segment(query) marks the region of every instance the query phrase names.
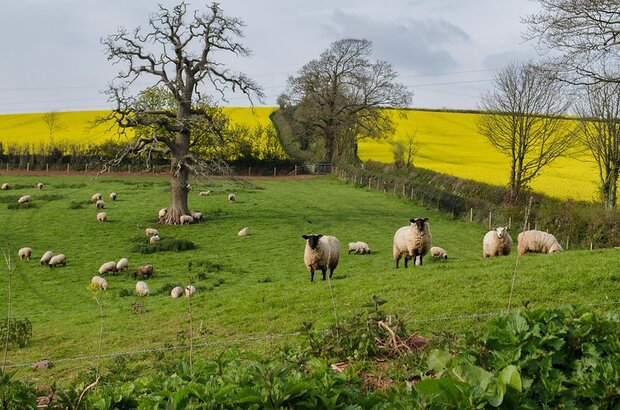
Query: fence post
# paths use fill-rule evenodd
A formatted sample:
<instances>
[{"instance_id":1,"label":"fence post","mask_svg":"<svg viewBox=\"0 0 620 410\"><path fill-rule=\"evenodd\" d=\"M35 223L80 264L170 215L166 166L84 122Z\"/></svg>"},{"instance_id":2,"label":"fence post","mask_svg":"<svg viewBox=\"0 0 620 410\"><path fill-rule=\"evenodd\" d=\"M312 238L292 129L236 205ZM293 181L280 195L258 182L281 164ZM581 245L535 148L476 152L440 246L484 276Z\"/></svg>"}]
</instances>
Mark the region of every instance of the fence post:
<instances>
[{"instance_id":1,"label":"fence post","mask_svg":"<svg viewBox=\"0 0 620 410\"><path fill-rule=\"evenodd\" d=\"M248 167L248 176L252 175L251 174L251 167Z\"/></svg>"},{"instance_id":2,"label":"fence post","mask_svg":"<svg viewBox=\"0 0 620 410\"><path fill-rule=\"evenodd\" d=\"M66 172L69 173L69 168L70 164L68 163L66 168Z\"/></svg>"},{"instance_id":3,"label":"fence post","mask_svg":"<svg viewBox=\"0 0 620 410\"><path fill-rule=\"evenodd\" d=\"M473 222L473 208L474 207L470 208L470 222Z\"/></svg>"},{"instance_id":4,"label":"fence post","mask_svg":"<svg viewBox=\"0 0 620 410\"><path fill-rule=\"evenodd\" d=\"M29 162L27 162L27 173L29 170Z\"/></svg>"},{"instance_id":5,"label":"fence post","mask_svg":"<svg viewBox=\"0 0 620 410\"><path fill-rule=\"evenodd\" d=\"M87 173L88 169L88 163L85 163L85 173Z\"/></svg>"},{"instance_id":6,"label":"fence post","mask_svg":"<svg viewBox=\"0 0 620 410\"><path fill-rule=\"evenodd\" d=\"M276 174L276 167L274 167L273 175L275 178Z\"/></svg>"},{"instance_id":7,"label":"fence post","mask_svg":"<svg viewBox=\"0 0 620 410\"><path fill-rule=\"evenodd\" d=\"M297 174L297 165L295 165L294 172L295 177Z\"/></svg>"},{"instance_id":8,"label":"fence post","mask_svg":"<svg viewBox=\"0 0 620 410\"><path fill-rule=\"evenodd\" d=\"M569 244L570 236L567 236L566 243L566 250L570 249L569 248Z\"/></svg>"},{"instance_id":9,"label":"fence post","mask_svg":"<svg viewBox=\"0 0 620 410\"><path fill-rule=\"evenodd\" d=\"M131 164L128 164L128 173L131 173Z\"/></svg>"},{"instance_id":10,"label":"fence post","mask_svg":"<svg viewBox=\"0 0 620 410\"><path fill-rule=\"evenodd\" d=\"M48 172L48 168L49 164L46 163L46 172Z\"/></svg>"},{"instance_id":11,"label":"fence post","mask_svg":"<svg viewBox=\"0 0 620 410\"><path fill-rule=\"evenodd\" d=\"M511 217L509 217L508 225L508 229L511 229Z\"/></svg>"},{"instance_id":12,"label":"fence post","mask_svg":"<svg viewBox=\"0 0 620 410\"><path fill-rule=\"evenodd\" d=\"M490 210L488 220L488 225L489 229L491 229L492 223L492 213Z\"/></svg>"},{"instance_id":13,"label":"fence post","mask_svg":"<svg viewBox=\"0 0 620 410\"><path fill-rule=\"evenodd\" d=\"M593 242L591 239L590 245L590 249L592 252L593 248Z\"/></svg>"},{"instance_id":14,"label":"fence post","mask_svg":"<svg viewBox=\"0 0 620 410\"><path fill-rule=\"evenodd\" d=\"M6 170L9 171L9 162L7 162L7 165Z\"/></svg>"}]
</instances>

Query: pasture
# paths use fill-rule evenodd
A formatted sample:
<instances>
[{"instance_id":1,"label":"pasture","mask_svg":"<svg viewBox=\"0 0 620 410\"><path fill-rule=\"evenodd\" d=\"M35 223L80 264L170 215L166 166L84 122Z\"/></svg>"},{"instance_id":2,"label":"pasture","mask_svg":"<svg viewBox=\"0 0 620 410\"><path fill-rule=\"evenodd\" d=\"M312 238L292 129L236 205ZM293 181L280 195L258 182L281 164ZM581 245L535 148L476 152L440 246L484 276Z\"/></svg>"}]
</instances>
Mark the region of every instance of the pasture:
<instances>
[{"instance_id":1,"label":"pasture","mask_svg":"<svg viewBox=\"0 0 620 410\"><path fill-rule=\"evenodd\" d=\"M14 188L0 192L0 248L12 258L10 276L6 264L0 265L0 317L7 317L9 277L11 281L11 317L31 320L34 334L27 347L9 349L7 359L9 365L21 365L48 358L57 363L53 368L36 374L27 366L16 366L17 376L38 383L68 379L98 363L94 355L187 346L191 319L196 354L210 356L231 345L250 350L265 350L272 344L297 343L301 321L313 321L319 329L360 311L374 294L388 301L383 310L405 319L411 329L426 335L446 329L458 333L485 320L491 314L506 308L515 264L517 232L511 232L516 246L509 257L482 259L482 238L487 229L481 225L464 222L386 194L347 185L334 177L253 179L240 182L217 179L192 181L189 208L204 212L204 222L185 226L158 226L157 211L169 204L169 177L157 176L65 176L0 174L0 183L7 182ZM617 310L620 291L619 249L597 249L548 255L529 255L519 258L513 305L534 307L592 303L595 310ZM434 243L448 250L449 260L425 260L424 266L395 269L392 257L392 236L414 216L428 216ZM341 240L341 262L330 281L321 281L319 272L312 284L303 263L304 233L334 234ZM134 294L135 281L129 273L107 274L108 291L93 292L88 285L102 263L128 257L130 272L147 263L155 266L155 277L146 280L152 295L142 298ZM147 243L146 227L157 227L162 238L186 239L195 243L195 249L178 252L138 253L135 246ZM67 267L50 268L39 264L39 259L46 249L67 255ZM189 284L190 273L198 293L192 298L171 299L168 293L172 286ZM109 222L98 223L95 206L89 199L94 192L103 193ZM348 241L368 241L373 253L369 255L348 255L346 249ZM32 208L14 208L18 196L32 194ZM30 261L17 260L17 249L32 246L34 253ZM239 238L236 233L246 225L250 230L249 237ZM236 192L237 204L227 202L228 192ZM116 203L107 198L112 190L119 194ZM212 196L198 197L201 190L212 190ZM37 181L46 184L42 192L35 189Z\"/></svg>"}]
</instances>

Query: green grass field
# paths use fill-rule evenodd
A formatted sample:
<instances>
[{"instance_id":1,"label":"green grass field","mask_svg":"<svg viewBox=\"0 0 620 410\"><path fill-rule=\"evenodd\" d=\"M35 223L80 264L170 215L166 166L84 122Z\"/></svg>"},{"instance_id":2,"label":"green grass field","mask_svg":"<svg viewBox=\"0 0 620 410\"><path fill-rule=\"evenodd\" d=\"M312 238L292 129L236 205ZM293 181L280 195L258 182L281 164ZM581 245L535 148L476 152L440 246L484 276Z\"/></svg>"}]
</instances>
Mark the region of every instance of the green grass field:
<instances>
[{"instance_id":1,"label":"green grass field","mask_svg":"<svg viewBox=\"0 0 620 410\"><path fill-rule=\"evenodd\" d=\"M157 226L157 211L169 204L169 177L18 176L3 174L0 182L9 182L15 189L0 192L0 246L5 253L9 248L12 264L12 317L29 319L33 325L33 337L28 347L9 349L8 364L24 364L47 358L58 363L50 370L33 374L29 367L18 367L18 377L32 379L35 384L68 379L96 364L96 359L64 360L99 354L99 330L103 325L102 354L109 354L187 345L189 322L189 299L171 300L166 286L188 284L188 263L192 263L192 273L198 292L190 301L195 344L208 344L196 350L199 355L211 355L225 347L238 345L251 350L265 349L272 343L295 342L301 323L310 319L321 329L335 322L329 284L319 279L312 284L303 263L304 233L336 234L344 251L331 283L338 318L360 311L375 293L388 301L384 310L399 315L424 334L443 329L462 331L486 318L466 316L506 309L516 254L484 261L480 253L485 227L456 220L389 195L350 186L332 176L298 179L256 179L242 185L225 180L194 181L189 207L204 212L205 222L187 226ZM514 306L553 306L572 303L597 304L596 309L617 311L620 287L617 249L569 252L550 255L527 255L519 259ZM450 257L445 261L426 260L424 267L395 270L392 258L392 234L413 216L429 216L434 243L448 250ZM128 257L131 271L142 264L154 264L156 275L147 281L152 294L144 299L134 295L135 280L123 272L108 276L109 290L97 294L104 311L103 324L89 282L102 263ZM197 248L183 252L134 253L132 247L147 240L143 229L156 226L162 237L192 240ZM38 263L45 250L66 253L68 266L51 269ZM6 317L8 305L7 266L0 264L0 317ZM104 194L109 223L97 223L95 206L88 200L95 191ZM359 240L370 243L372 255L347 255L347 242ZM33 195L32 209L8 209L23 194ZM17 260L17 249L32 246L35 255L31 261ZM252 234L246 238L237 237L237 232L246 225ZM228 192L236 192L238 203L232 205L226 200ZM146 312L135 313L132 303L142 301ZM198 197L199 190L212 189L213 196ZM112 202L106 196L112 191L118 192L118 201ZM46 185L42 192L33 188L39 180ZM132 294L121 296L123 290Z\"/></svg>"}]
</instances>

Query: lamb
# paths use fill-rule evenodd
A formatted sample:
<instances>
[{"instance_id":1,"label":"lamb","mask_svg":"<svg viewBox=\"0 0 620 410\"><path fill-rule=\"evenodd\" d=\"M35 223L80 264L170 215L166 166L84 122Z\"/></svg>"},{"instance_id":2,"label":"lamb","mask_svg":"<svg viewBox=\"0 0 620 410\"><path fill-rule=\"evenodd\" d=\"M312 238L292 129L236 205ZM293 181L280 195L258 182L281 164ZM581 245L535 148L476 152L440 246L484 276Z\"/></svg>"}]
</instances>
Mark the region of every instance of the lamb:
<instances>
[{"instance_id":1,"label":"lamb","mask_svg":"<svg viewBox=\"0 0 620 410\"><path fill-rule=\"evenodd\" d=\"M102 223L107 221L107 213L105 212L101 212L97 213L97 221L102 222Z\"/></svg>"},{"instance_id":2,"label":"lamb","mask_svg":"<svg viewBox=\"0 0 620 410\"><path fill-rule=\"evenodd\" d=\"M236 201L236 195L234 193L230 193L228 196L228 201L232 203L235 203Z\"/></svg>"},{"instance_id":3,"label":"lamb","mask_svg":"<svg viewBox=\"0 0 620 410\"><path fill-rule=\"evenodd\" d=\"M32 248L28 247L22 247L24 248L20 248L18 252L18 257L19 255L20 259L25 260L23 259L29 260L32 254Z\"/></svg>"},{"instance_id":4,"label":"lamb","mask_svg":"<svg viewBox=\"0 0 620 410\"><path fill-rule=\"evenodd\" d=\"M43 183L39 182L36 186L38 190L42 190L44 186Z\"/></svg>"},{"instance_id":5,"label":"lamb","mask_svg":"<svg viewBox=\"0 0 620 410\"><path fill-rule=\"evenodd\" d=\"M18 200L18 204L19 202L20 204L30 202L32 199L33 198L29 195L23 195L25 196L21 196Z\"/></svg>"},{"instance_id":6,"label":"lamb","mask_svg":"<svg viewBox=\"0 0 620 410\"><path fill-rule=\"evenodd\" d=\"M172 298L177 298L181 297L184 293L184 289L179 286L177 286L172 289L170 294Z\"/></svg>"},{"instance_id":7,"label":"lamb","mask_svg":"<svg viewBox=\"0 0 620 410\"><path fill-rule=\"evenodd\" d=\"M93 276L91 280L91 285L96 288L98 289L107 290L108 286L106 279L102 278L103 277L96 275L98 276Z\"/></svg>"},{"instance_id":8,"label":"lamb","mask_svg":"<svg viewBox=\"0 0 620 410\"><path fill-rule=\"evenodd\" d=\"M197 223L202 221L203 217L203 216L202 212L195 212L193 211L190 213L193 219L193 222Z\"/></svg>"},{"instance_id":9,"label":"lamb","mask_svg":"<svg viewBox=\"0 0 620 410\"><path fill-rule=\"evenodd\" d=\"M348 245L348 252L350 255L352 251L353 252L357 254L369 254L372 252L371 251L368 244L364 242L360 241L356 242L350 243Z\"/></svg>"},{"instance_id":10,"label":"lamb","mask_svg":"<svg viewBox=\"0 0 620 410\"><path fill-rule=\"evenodd\" d=\"M508 232L508 227L498 227L486 233L483 239L483 257L502 256L506 256L510 254L513 242Z\"/></svg>"},{"instance_id":11,"label":"lamb","mask_svg":"<svg viewBox=\"0 0 620 410\"><path fill-rule=\"evenodd\" d=\"M117 193L115 192L111 192L109 196L112 201L116 201L117 197Z\"/></svg>"},{"instance_id":12,"label":"lamb","mask_svg":"<svg viewBox=\"0 0 620 410\"><path fill-rule=\"evenodd\" d=\"M199 191L199 196L208 196L210 195L210 191L201 191L200 193Z\"/></svg>"},{"instance_id":13,"label":"lamb","mask_svg":"<svg viewBox=\"0 0 620 410\"><path fill-rule=\"evenodd\" d=\"M138 278L149 278L153 277L154 273L154 269L152 265L145 265L140 267L133 273L133 277L137 279Z\"/></svg>"},{"instance_id":14,"label":"lamb","mask_svg":"<svg viewBox=\"0 0 620 410\"><path fill-rule=\"evenodd\" d=\"M160 241L161 240L159 236L158 235L154 235L149 238L149 244L154 244Z\"/></svg>"},{"instance_id":15,"label":"lamb","mask_svg":"<svg viewBox=\"0 0 620 410\"><path fill-rule=\"evenodd\" d=\"M168 211L167 208L163 208L159 210L158 216L159 220L162 220L166 216Z\"/></svg>"},{"instance_id":16,"label":"lamb","mask_svg":"<svg viewBox=\"0 0 620 410\"><path fill-rule=\"evenodd\" d=\"M180 223L183 225L187 225L193 222L194 220L194 218L190 215L181 215L179 219Z\"/></svg>"},{"instance_id":17,"label":"lamb","mask_svg":"<svg viewBox=\"0 0 620 410\"><path fill-rule=\"evenodd\" d=\"M66 258L64 254L60 254L52 256L48 263L49 268L54 268L58 265L66 266Z\"/></svg>"},{"instance_id":18,"label":"lamb","mask_svg":"<svg viewBox=\"0 0 620 410\"><path fill-rule=\"evenodd\" d=\"M0 188L2 190L8 190L10 189L10 185L7 183L3 183L1 187Z\"/></svg>"},{"instance_id":19,"label":"lamb","mask_svg":"<svg viewBox=\"0 0 620 410\"><path fill-rule=\"evenodd\" d=\"M428 222L429 218L411 218L409 226L402 227L397 230L394 236L393 243L393 254L396 264L396 268L398 268L400 258L405 254L404 264L406 269L408 266L408 260L413 260L415 265L423 265L422 257L430 251L432 236Z\"/></svg>"},{"instance_id":20,"label":"lamb","mask_svg":"<svg viewBox=\"0 0 620 410\"><path fill-rule=\"evenodd\" d=\"M189 297L193 296L196 292L196 288L192 285L187 285L185 289L185 296L187 297Z\"/></svg>"},{"instance_id":21,"label":"lamb","mask_svg":"<svg viewBox=\"0 0 620 410\"><path fill-rule=\"evenodd\" d=\"M528 252L539 253L554 253L563 251L563 249L555 237L555 236L546 232L537 230L530 230L519 233L518 238L518 254L522 255Z\"/></svg>"},{"instance_id":22,"label":"lamb","mask_svg":"<svg viewBox=\"0 0 620 410\"><path fill-rule=\"evenodd\" d=\"M101 193L96 193L91 196L91 201L94 202L95 202L102 199L102 197Z\"/></svg>"},{"instance_id":23,"label":"lamb","mask_svg":"<svg viewBox=\"0 0 620 410\"><path fill-rule=\"evenodd\" d=\"M97 200L96 203L96 208L99 209L103 209L105 206L105 202L102 200Z\"/></svg>"},{"instance_id":24,"label":"lamb","mask_svg":"<svg viewBox=\"0 0 620 410\"><path fill-rule=\"evenodd\" d=\"M311 282L313 282L315 269L320 269L322 272L323 280L326 280L326 271L330 269L330 279L334 271L338 265L340 253L340 245L339 241L335 236L318 234L312 234L310 235L302 235L302 238L306 239L306 244L304 254L304 264L309 271L311 278Z\"/></svg>"},{"instance_id":25,"label":"lamb","mask_svg":"<svg viewBox=\"0 0 620 410\"><path fill-rule=\"evenodd\" d=\"M238 232L238 236L241 237L247 237L249 234L249 229L250 228L246 227L244 228Z\"/></svg>"},{"instance_id":26,"label":"lamb","mask_svg":"<svg viewBox=\"0 0 620 410\"><path fill-rule=\"evenodd\" d=\"M431 256L436 258L447 259L448 255L446 250L442 248L437 246L433 246L430 250Z\"/></svg>"},{"instance_id":27,"label":"lamb","mask_svg":"<svg viewBox=\"0 0 620 410\"><path fill-rule=\"evenodd\" d=\"M122 270L128 269L128 259L126 258L121 258L116 264L116 271L119 272L124 271Z\"/></svg>"},{"instance_id":28,"label":"lamb","mask_svg":"<svg viewBox=\"0 0 620 410\"><path fill-rule=\"evenodd\" d=\"M140 296L147 296L149 295L149 291L148 287L146 283L142 281L140 281L136 283L136 288L135 286L136 293Z\"/></svg>"},{"instance_id":29,"label":"lamb","mask_svg":"<svg viewBox=\"0 0 620 410\"><path fill-rule=\"evenodd\" d=\"M157 229L153 228L146 228L145 231L146 236L150 236L148 237L155 236L159 236L159 233Z\"/></svg>"},{"instance_id":30,"label":"lamb","mask_svg":"<svg viewBox=\"0 0 620 410\"><path fill-rule=\"evenodd\" d=\"M40 260L41 265L47 265L51 259L54 255L52 251L46 251L42 256Z\"/></svg>"},{"instance_id":31,"label":"lamb","mask_svg":"<svg viewBox=\"0 0 620 410\"><path fill-rule=\"evenodd\" d=\"M102 264L98 271L100 275L103 275L109 272L115 272L117 271L116 267L117 263L113 261L112 261Z\"/></svg>"}]
</instances>

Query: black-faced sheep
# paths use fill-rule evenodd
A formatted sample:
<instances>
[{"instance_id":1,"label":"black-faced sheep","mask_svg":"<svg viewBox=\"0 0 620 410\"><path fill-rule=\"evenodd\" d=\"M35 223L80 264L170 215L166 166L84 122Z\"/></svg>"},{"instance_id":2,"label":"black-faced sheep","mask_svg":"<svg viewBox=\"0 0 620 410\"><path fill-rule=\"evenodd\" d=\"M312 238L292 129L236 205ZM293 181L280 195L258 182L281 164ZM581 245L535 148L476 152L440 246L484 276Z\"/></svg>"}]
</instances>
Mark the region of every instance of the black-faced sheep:
<instances>
[{"instance_id":1,"label":"black-faced sheep","mask_svg":"<svg viewBox=\"0 0 620 410\"><path fill-rule=\"evenodd\" d=\"M177 286L171 290L171 294L170 294L172 298L177 298L181 297L184 293L183 287Z\"/></svg>"},{"instance_id":2,"label":"black-faced sheep","mask_svg":"<svg viewBox=\"0 0 620 410\"><path fill-rule=\"evenodd\" d=\"M187 285L185 289L185 296L187 297L189 297L193 296L196 292L196 288L192 285Z\"/></svg>"},{"instance_id":3,"label":"black-faced sheep","mask_svg":"<svg viewBox=\"0 0 620 410\"><path fill-rule=\"evenodd\" d=\"M51 259L54 255L52 251L46 251L42 256L40 260L41 265L47 265Z\"/></svg>"},{"instance_id":4,"label":"black-faced sheep","mask_svg":"<svg viewBox=\"0 0 620 410\"><path fill-rule=\"evenodd\" d=\"M241 237L247 237L249 234L249 229L250 228L246 227L244 228L238 232L238 236Z\"/></svg>"},{"instance_id":5,"label":"black-faced sheep","mask_svg":"<svg viewBox=\"0 0 620 410\"><path fill-rule=\"evenodd\" d=\"M112 201L116 201L117 197L117 193L115 192L111 192L109 196Z\"/></svg>"},{"instance_id":6,"label":"black-faced sheep","mask_svg":"<svg viewBox=\"0 0 620 410\"><path fill-rule=\"evenodd\" d=\"M413 260L415 265L422 265L422 259L430 250L432 240L432 236L428 222L429 218L411 218L409 226L402 227L395 232L393 243L393 256L396 264L396 268L398 268L400 258L405 255L404 265L406 269L408 266L408 260Z\"/></svg>"},{"instance_id":7,"label":"black-faced sheep","mask_svg":"<svg viewBox=\"0 0 620 410\"><path fill-rule=\"evenodd\" d=\"M10 185L7 183L3 183L1 187L0 188L2 190L8 190L10 189Z\"/></svg>"},{"instance_id":8,"label":"black-faced sheep","mask_svg":"<svg viewBox=\"0 0 620 410\"><path fill-rule=\"evenodd\" d=\"M32 248L28 247L22 247L24 248L20 248L18 252L18 257L19 255L20 259L25 260L23 259L29 260L32 254Z\"/></svg>"},{"instance_id":9,"label":"black-faced sheep","mask_svg":"<svg viewBox=\"0 0 620 410\"><path fill-rule=\"evenodd\" d=\"M437 246L433 246L430 250L431 256L435 258L445 259L449 258L446 250L442 248Z\"/></svg>"},{"instance_id":10,"label":"black-faced sheep","mask_svg":"<svg viewBox=\"0 0 620 410\"><path fill-rule=\"evenodd\" d=\"M159 237L159 233L157 229L153 228L146 228L145 231L146 236L150 236L149 237L158 235Z\"/></svg>"},{"instance_id":11,"label":"black-faced sheep","mask_svg":"<svg viewBox=\"0 0 620 410\"><path fill-rule=\"evenodd\" d=\"M142 281L140 281L136 283L136 288L135 286L136 293L140 296L147 296L149 295L149 291L148 287L146 283Z\"/></svg>"},{"instance_id":12,"label":"black-faced sheep","mask_svg":"<svg viewBox=\"0 0 620 410\"><path fill-rule=\"evenodd\" d=\"M39 182L36 186L38 190L42 190L44 186L43 183Z\"/></svg>"},{"instance_id":13,"label":"black-faced sheep","mask_svg":"<svg viewBox=\"0 0 620 410\"><path fill-rule=\"evenodd\" d=\"M128 268L128 259L126 258L122 258L117 262L116 267L116 271L120 272Z\"/></svg>"},{"instance_id":14,"label":"black-faced sheep","mask_svg":"<svg viewBox=\"0 0 620 410\"><path fill-rule=\"evenodd\" d=\"M97 213L97 221L102 222L106 222L107 220L107 213L105 212L101 212Z\"/></svg>"},{"instance_id":15,"label":"black-faced sheep","mask_svg":"<svg viewBox=\"0 0 620 410\"><path fill-rule=\"evenodd\" d=\"M95 202L102 199L102 197L101 193L96 193L91 196L91 201L94 202Z\"/></svg>"},{"instance_id":16,"label":"black-faced sheep","mask_svg":"<svg viewBox=\"0 0 620 410\"><path fill-rule=\"evenodd\" d=\"M518 236L518 252L520 256L528 252L537 253L554 253L563 251L563 249L555 237L555 236L546 232L537 230L522 231Z\"/></svg>"},{"instance_id":17,"label":"black-faced sheep","mask_svg":"<svg viewBox=\"0 0 620 410\"><path fill-rule=\"evenodd\" d=\"M306 239L306 244L304 254L304 263L310 274L312 282L314 278L314 273L316 269L321 270L323 279L326 280L326 272L329 268L330 273L329 277L331 278L335 269L338 265L340 253L340 245L339 241L335 236L318 234L313 234L309 235L302 235L302 238Z\"/></svg>"},{"instance_id":18,"label":"black-faced sheep","mask_svg":"<svg viewBox=\"0 0 620 410\"><path fill-rule=\"evenodd\" d=\"M497 256L506 256L510 254L513 242L508 232L508 227L498 227L486 233L483 239L483 257L485 258Z\"/></svg>"},{"instance_id":19,"label":"black-faced sheep","mask_svg":"<svg viewBox=\"0 0 620 410\"><path fill-rule=\"evenodd\" d=\"M232 203L235 203L236 201L236 195L234 193L230 193L228 196L228 201Z\"/></svg>"},{"instance_id":20,"label":"black-faced sheep","mask_svg":"<svg viewBox=\"0 0 620 410\"><path fill-rule=\"evenodd\" d=\"M20 204L30 202L32 199L33 198L29 195L23 195L25 196L21 196L18 200L18 204L19 202Z\"/></svg>"},{"instance_id":21,"label":"black-faced sheep","mask_svg":"<svg viewBox=\"0 0 620 410\"><path fill-rule=\"evenodd\" d=\"M54 268L59 265L66 266L66 258L64 254L59 254L54 256L49 260L48 265L50 268Z\"/></svg>"},{"instance_id":22,"label":"black-faced sheep","mask_svg":"<svg viewBox=\"0 0 620 410\"><path fill-rule=\"evenodd\" d=\"M97 289L107 290L108 288L108 284L106 280L100 276L93 276L91 280L91 286L92 286Z\"/></svg>"},{"instance_id":23,"label":"black-faced sheep","mask_svg":"<svg viewBox=\"0 0 620 410\"><path fill-rule=\"evenodd\" d=\"M348 244L348 253L351 254L352 252L356 254L369 254L372 252L371 251L368 244L364 242L360 241L356 242L353 242Z\"/></svg>"},{"instance_id":24,"label":"black-faced sheep","mask_svg":"<svg viewBox=\"0 0 620 410\"><path fill-rule=\"evenodd\" d=\"M188 225L194 222L194 218L190 215L181 215L179 219L180 223L183 225Z\"/></svg>"},{"instance_id":25,"label":"black-faced sheep","mask_svg":"<svg viewBox=\"0 0 620 410\"><path fill-rule=\"evenodd\" d=\"M115 273L117 270L116 268L117 264L115 261L111 261L103 264L101 266L98 271L100 275L103 275L109 272Z\"/></svg>"}]
</instances>

